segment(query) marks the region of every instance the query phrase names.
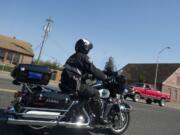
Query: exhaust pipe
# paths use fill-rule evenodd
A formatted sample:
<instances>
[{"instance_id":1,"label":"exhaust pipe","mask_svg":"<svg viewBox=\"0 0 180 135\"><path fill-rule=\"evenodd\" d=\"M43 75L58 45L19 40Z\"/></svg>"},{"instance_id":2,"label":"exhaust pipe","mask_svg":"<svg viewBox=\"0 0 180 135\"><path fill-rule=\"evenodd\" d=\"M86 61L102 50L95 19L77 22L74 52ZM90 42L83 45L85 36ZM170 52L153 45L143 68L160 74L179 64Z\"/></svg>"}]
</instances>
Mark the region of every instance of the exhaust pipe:
<instances>
[{"instance_id":1,"label":"exhaust pipe","mask_svg":"<svg viewBox=\"0 0 180 135\"><path fill-rule=\"evenodd\" d=\"M68 128L83 128L90 129L91 127L90 128L89 123L82 123L78 122L74 123L64 122L58 122L59 127L60 126L64 126Z\"/></svg>"},{"instance_id":2,"label":"exhaust pipe","mask_svg":"<svg viewBox=\"0 0 180 135\"><path fill-rule=\"evenodd\" d=\"M83 108L84 113L87 118L87 122L86 123L79 121L78 121L75 123L70 122L60 121L62 119L57 120L57 117L58 115L61 116L60 114L55 114L52 112L44 112L42 113L41 111L42 116L39 115L40 114L34 111L29 111L29 113L24 114L20 114L25 118L29 118L33 117L34 118L38 118L38 116L42 117L43 119L45 115L46 116L48 117L45 117L50 119L48 120L40 120L24 119L16 119L13 117L4 117L4 121L5 119L7 124L22 125L40 126L52 127L55 126L64 126L68 128L92 128L89 126L90 120L90 119L86 111ZM1 122L1 118L0 120Z\"/></svg>"},{"instance_id":3,"label":"exhaust pipe","mask_svg":"<svg viewBox=\"0 0 180 135\"><path fill-rule=\"evenodd\" d=\"M54 121L47 121L31 120L26 120L20 119L8 118L7 122L8 124L21 125L25 125L40 126L45 126L49 127L58 126L64 126L68 128L90 128L89 123L90 122L86 123L82 123L78 122L76 123L62 122L64 121L60 122L56 121L58 120Z\"/></svg>"},{"instance_id":4,"label":"exhaust pipe","mask_svg":"<svg viewBox=\"0 0 180 135\"><path fill-rule=\"evenodd\" d=\"M56 126L57 125L57 121L44 121L30 120L16 119L12 118L8 118L7 122L8 124L21 125L25 125L40 126Z\"/></svg>"}]
</instances>

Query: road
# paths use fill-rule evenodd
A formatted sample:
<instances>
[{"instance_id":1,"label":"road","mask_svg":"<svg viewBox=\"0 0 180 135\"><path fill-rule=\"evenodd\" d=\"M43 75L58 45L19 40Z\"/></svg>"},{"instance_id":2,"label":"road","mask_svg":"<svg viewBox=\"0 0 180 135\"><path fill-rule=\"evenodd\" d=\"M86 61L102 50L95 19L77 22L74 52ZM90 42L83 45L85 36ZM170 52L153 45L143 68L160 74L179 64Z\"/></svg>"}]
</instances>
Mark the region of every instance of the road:
<instances>
[{"instance_id":1,"label":"road","mask_svg":"<svg viewBox=\"0 0 180 135\"><path fill-rule=\"evenodd\" d=\"M124 134L125 135L180 135L180 110L166 107L158 107L160 106L154 104L150 105L149 105L142 103L135 103L131 101L127 101L131 106L132 104L133 109L131 113L131 120L130 125L128 129ZM64 134L69 135L98 135L96 134L101 135L103 134L99 132L95 132L91 131L89 132L85 130L82 131L78 129L79 130L71 129L61 129L55 128L51 134L54 135ZM12 125L10 125L0 124L0 134L3 135L25 135L22 131L20 127ZM7 84L9 89L11 86L8 80L4 80L0 79L0 88L2 85L5 89ZM12 94L13 93L6 94L8 93L3 92L4 96L4 100L9 100L9 98ZM1 92L0 92L1 95L3 93ZM3 85L1 83L3 81ZM107 133L102 133L105 134Z\"/></svg>"}]
</instances>

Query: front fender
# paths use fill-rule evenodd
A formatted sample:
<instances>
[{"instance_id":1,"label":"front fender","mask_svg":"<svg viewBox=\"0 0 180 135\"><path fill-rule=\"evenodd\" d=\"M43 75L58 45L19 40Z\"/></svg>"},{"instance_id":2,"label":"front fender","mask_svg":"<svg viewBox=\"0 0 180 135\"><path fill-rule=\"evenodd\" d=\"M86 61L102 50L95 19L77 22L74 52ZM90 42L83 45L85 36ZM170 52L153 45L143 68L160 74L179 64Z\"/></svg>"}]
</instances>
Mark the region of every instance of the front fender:
<instances>
[{"instance_id":1,"label":"front fender","mask_svg":"<svg viewBox=\"0 0 180 135\"><path fill-rule=\"evenodd\" d=\"M132 107L128 104L124 102L123 103L115 104L111 107L117 111L119 111L130 112L131 109L132 111Z\"/></svg>"},{"instance_id":2,"label":"front fender","mask_svg":"<svg viewBox=\"0 0 180 135\"><path fill-rule=\"evenodd\" d=\"M124 106L125 106L126 109L131 110L132 110L132 106L131 106L127 103L124 102L119 105Z\"/></svg>"}]
</instances>

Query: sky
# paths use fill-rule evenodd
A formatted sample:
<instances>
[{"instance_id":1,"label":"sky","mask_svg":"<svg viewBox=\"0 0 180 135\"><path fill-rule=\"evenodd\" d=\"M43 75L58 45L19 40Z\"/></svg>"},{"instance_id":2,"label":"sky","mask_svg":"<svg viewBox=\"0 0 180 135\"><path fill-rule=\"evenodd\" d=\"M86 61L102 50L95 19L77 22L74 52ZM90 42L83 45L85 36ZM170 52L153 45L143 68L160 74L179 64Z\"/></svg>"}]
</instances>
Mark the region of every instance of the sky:
<instances>
[{"instance_id":1,"label":"sky","mask_svg":"<svg viewBox=\"0 0 180 135\"><path fill-rule=\"evenodd\" d=\"M159 63L180 63L180 2L179 0L0 0L0 34L17 38L31 43L35 54L36 59L40 50L40 46L43 36L43 26L47 23L46 20L50 15L52 17L53 21L49 35L44 47L41 59L46 60L56 61L62 64L64 64L67 58L74 53L74 46L76 41L81 38L87 38L92 42L94 47L91 51L89 55L94 64L103 69L108 57L112 56L118 69L129 63L155 63L158 55L159 51L170 45L171 49L163 51L159 56Z\"/></svg>"}]
</instances>

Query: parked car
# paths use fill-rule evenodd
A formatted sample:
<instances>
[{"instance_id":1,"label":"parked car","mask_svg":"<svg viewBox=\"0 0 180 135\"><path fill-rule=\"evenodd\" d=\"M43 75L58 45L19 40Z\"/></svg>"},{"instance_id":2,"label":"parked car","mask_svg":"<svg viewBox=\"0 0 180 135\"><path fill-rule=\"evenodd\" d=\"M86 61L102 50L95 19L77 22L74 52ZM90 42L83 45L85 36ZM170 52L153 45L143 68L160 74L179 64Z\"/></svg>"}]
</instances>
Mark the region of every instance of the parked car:
<instances>
[{"instance_id":1,"label":"parked car","mask_svg":"<svg viewBox=\"0 0 180 135\"><path fill-rule=\"evenodd\" d=\"M146 83L133 83L128 86L128 92L125 96L125 98L129 97L129 98L133 99L134 102L138 102L141 99L147 100L146 101L147 104L151 104L153 102L157 103L161 106L165 106L166 102L169 102L170 100L170 95L166 93L164 93L154 88L154 85Z\"/></svg>"}]
</instances>

